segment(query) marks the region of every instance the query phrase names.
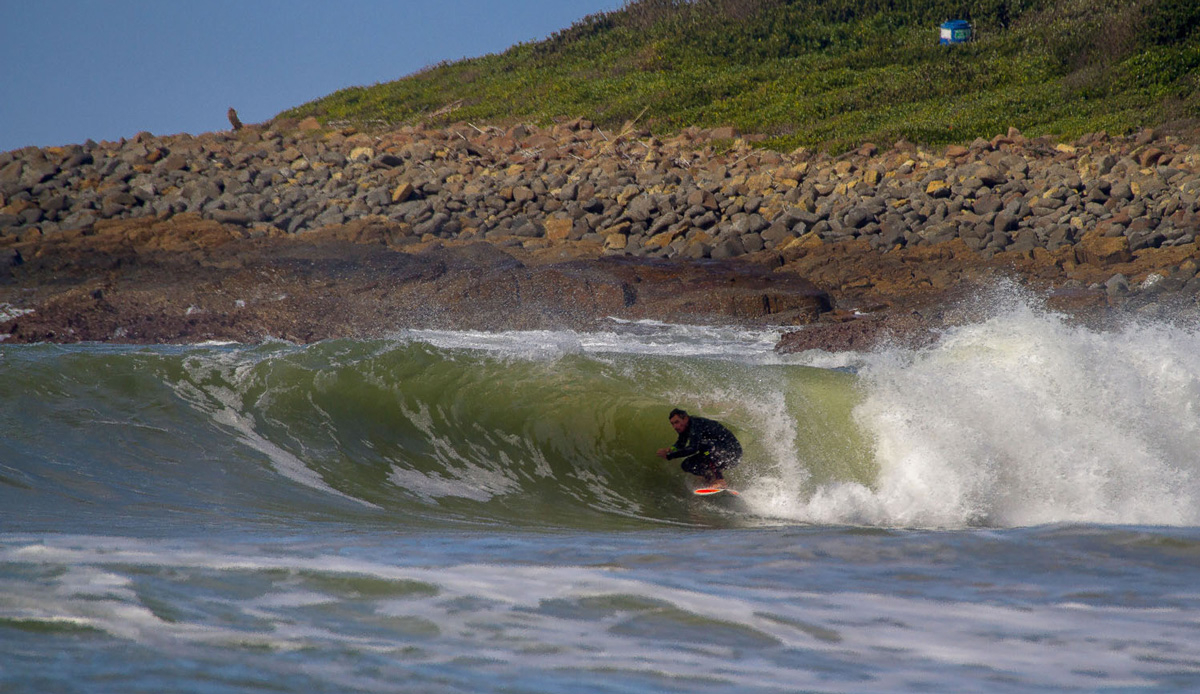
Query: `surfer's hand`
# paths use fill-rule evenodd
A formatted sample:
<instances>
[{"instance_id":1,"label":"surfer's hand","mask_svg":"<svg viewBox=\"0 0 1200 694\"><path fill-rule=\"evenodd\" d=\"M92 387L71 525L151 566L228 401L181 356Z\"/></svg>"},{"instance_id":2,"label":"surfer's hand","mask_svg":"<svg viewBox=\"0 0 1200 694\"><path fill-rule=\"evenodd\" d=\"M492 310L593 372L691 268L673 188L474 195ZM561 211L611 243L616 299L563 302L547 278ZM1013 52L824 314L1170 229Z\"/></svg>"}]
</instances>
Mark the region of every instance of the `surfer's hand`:
<instances>
[{"instance_id":1,"label":"surfer's hand","mask_svg":"<svg viewBox=\"0 0 1200 694\"><path fill-rule=\"evenodd\" d=\"M666 460L669 453L669 449L665 448L661 448L656 452L657 456Z\"/></svg>"}]
</instances>

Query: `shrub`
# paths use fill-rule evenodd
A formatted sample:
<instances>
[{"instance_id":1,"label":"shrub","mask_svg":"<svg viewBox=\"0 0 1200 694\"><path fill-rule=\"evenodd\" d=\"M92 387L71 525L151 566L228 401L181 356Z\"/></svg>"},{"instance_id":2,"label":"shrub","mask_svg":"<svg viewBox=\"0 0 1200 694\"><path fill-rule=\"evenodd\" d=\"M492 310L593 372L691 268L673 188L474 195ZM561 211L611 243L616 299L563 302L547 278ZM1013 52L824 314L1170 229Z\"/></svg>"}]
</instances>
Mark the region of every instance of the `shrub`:
<instances>
[{"instance_id":1,"label":"shrub","mask_svg":"<svg viewBox=\"0 0 1200 694\"><path fill-rule=\"evenodd\" d=\"M540 42L514 46L504 53L435 66L391 83L345 89L282 114L340 120L398 123L427 120L451 103L461 108L441 118L544 121L585 115L606 128L642 113L642 121L661 133L689 125L731 125L772 136L771 146L823 146L838 150L868 140L883 142L900 137L928 143L963 141L1017 127L1031 135L1047 133L1069 137L1100 127L1115 132L1152 123L1157 119L1200 116L1197 83L1200 66L1200 4L1192 0L1138 0L1109 6L1083 0L635 0L612 12L592 15ZM937 46L937 25L952 17L972 21L977 39L966 46Z\"/></svg>"}]
</instances>

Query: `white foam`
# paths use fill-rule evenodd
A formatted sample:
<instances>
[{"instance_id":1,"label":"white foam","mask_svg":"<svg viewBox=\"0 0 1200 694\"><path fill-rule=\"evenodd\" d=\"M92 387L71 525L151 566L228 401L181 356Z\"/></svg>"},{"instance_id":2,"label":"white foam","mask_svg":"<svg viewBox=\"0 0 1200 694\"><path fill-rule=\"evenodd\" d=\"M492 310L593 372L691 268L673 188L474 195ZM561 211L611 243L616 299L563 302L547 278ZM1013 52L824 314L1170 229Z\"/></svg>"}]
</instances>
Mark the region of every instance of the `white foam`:
<instances>
[{"instance_id":1,"label":"white foam","mask_svg":"<svg viewBox=\"0 0 1200 694\"><path fill-rule=\"evenodd\" d=\"M620 321L613 319L614 329L589 332L563 331L506 331L502 332L409 330L396 334L397 339L425 343L444 349L469 349L493 352L509 357L537 360L550 360L573 354L637 354L667 356L728 358L746 362L773 363L788 363L790 358L775 354L774 350L782 329L749 329L734 327L665 324L653 321Z\"/></svg>"},{"instance_id":2,"label":"white foam","mask_svg":"<svg viewBox=\"0 0 1200 694\"><path fill-rule=\"evenodd\" d=\"M520 489L520 484L507 470L513 467L505 454L491 449L480 449L476 445L439 432L433 421L433 416L427 403L418 403L416 410L400 404L401 413L423 434L424 441L432 448L431 456L438 464L438 472L425 472L406 467L401 460L392 464L388 479L395 484L430 500L442 497L458 497L484 502L496 496L515 492Z\"/></svg>"},{"instance_id":3,"label":"white foam","mask_svg":"<svg viewBox=\"0 0 1200 694\"><path fill-rule=\"evenodd\" d=\"M417 650L405 653L409 665L483 656L516 669L593 671L597 667L675 677L699 676L751 688L881 692L910 690L915 677L937 691L978 691L980 672L1053 690L1154 686L1154 676L1200 660L1190 612L1161 607L1090 606L1069 602L1016 606L835 589L812 591L810 582L734 585L740 572L693 580L601 566L506 564L502 562L469 562L435 566L402 566L349 557L334 549L289 556L259 552L235 553L167 543L116 538L56 537L46 544L1 547L0 563L69 567L41 581L5 584L0 616L86 625L155 648L179 643L257 645L284 650L304 648L390 653L411 643L407 638L326 628L326 617L302 609L313 605L352 605L355 612L433 625ZM245 595L233 576L228 591L220 592L221 579L209 580L202 603L255 620L236 626L161 619L141 603L141 593L128 588L130 567L165 567L184 572L255 572L272 583L264 594ZM695 638L713 628L769 652L820 653L826 663L871 663L872 676L865 680L791 667L771 659L752 657L748 646ZM388 581L413 581L436 588L403 596L365 596L314 589L295 578L300 574L361 576ZM596 614L554 609L555 603L573 604L599 598ZM650 624L649 631L621 628L632 620ZM701 624L697 633L679 629L681 621ZM1157 660L1166 651L1174 661Z\"/></svg>"},{"instance_id":4,"label":"white foam","mask_svg":"<svg viewBox=\"0 0 1200 694\"><path fill-rule=\"evenodd\" d=\"M23 309L15 307L7 303L0 303L0 322L7 322L28 314L34 313L34 309Z\"/></svg>"},{"instance_id":5,"label":"white foam","mask_svg":"<svg viewBox=\"0 0 1200 694\"><path fill-rule=\"evenodd\" d=\"M489 489L485 482L474 476L464 479L446 477L433 472L425 472L392 465L388 477L390 482L428 500L434 500L444 497L464 498L484 503L494 497L499 490Z\"/></svg>"},{"instance_id":6,"label":"white foam","mask_svg":"<svg viewBox=\"0 0 1200 694\"><path fill-rule=\"evenodd\" d=\"M861 375L866 397L854 412L859 425L874 444L880 477L869 487L839 483L817 489L792 511L795 517L825 523L864 523L903 526L960 527L975 524L1018 526L1063 522L1188 525L1200 523L1200 334L1195 329L1157 324L1135 324L1105 332L1071 325L1063 318L1019 301L982 322L949 331L939 343L920 351L891 350L867 356Z\"/></svg>"}]
</instances>

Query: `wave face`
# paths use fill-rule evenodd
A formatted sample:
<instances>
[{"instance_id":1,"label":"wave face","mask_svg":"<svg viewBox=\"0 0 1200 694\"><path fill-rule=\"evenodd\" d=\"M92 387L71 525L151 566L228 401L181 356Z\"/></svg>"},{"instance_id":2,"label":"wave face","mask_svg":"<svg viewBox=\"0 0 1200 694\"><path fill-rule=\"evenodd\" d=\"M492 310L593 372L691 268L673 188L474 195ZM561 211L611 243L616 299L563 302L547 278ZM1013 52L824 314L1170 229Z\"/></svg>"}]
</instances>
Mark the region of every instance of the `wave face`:
<instances>
[{"instance_id":1,"label":"wave face","mask_svg":"<svg viewBox=\"0 0 1200 694\"><path fill-rule=\"evenodd\" d=\"M0 504L21 510L11 529L91 529L98 520L114 526L203 528L210 520L284 523L302 519L424 527L445 525L612 529L668 524L742 524L805 523L924 527L1014 526L1071 522L1196 525L1200 511L1200 336L1194 328L1150 324L1097 333L1016 300L976 324L949 331L937 345L920 350L888 349L867 355L774 355L775 334L637 323L596 334L416 332L376 341L337 340L303 347L284 343L179 347L0 346L0 406L6 432L0 442ZM741 505L704 504L690 498L684 473L652 453L675 439L665 416L674 405L722 420L743 440L747 457L730 478L744 491Z\"/></svg>"}]
</instances>

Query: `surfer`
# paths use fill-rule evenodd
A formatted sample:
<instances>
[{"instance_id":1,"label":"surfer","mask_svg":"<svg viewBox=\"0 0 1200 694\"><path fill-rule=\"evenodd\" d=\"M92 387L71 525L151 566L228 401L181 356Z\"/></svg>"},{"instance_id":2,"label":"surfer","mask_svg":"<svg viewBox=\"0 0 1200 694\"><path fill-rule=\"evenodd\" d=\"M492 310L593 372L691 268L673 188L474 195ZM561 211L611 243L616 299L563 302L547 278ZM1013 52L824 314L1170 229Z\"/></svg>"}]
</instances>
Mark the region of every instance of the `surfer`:
<instances>
[{"instance_id":1,"label":"surfer","mask_svg":"<svg viewBox=\"0 0 1200 694\"><path fill-rule=\"evenodd\" d=\"M656 454L661 458L669 460L684 457L681 467L684 471L703 478L712 487L725 488L723 471L740 463L742 452L742 447L732 432L716 421L698 416L692 418L686 411L676 408L669 413L669 421L679 436L673 447L659 449Z\"/></svg>"}]
</instances>

